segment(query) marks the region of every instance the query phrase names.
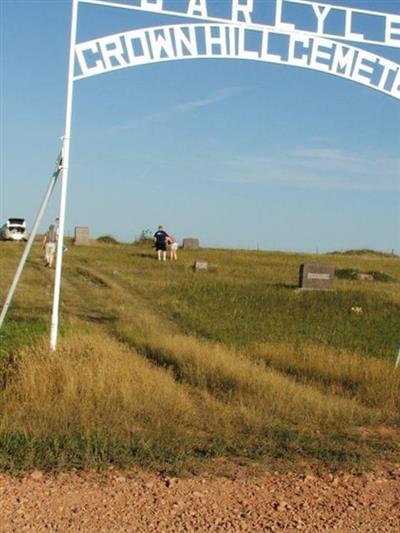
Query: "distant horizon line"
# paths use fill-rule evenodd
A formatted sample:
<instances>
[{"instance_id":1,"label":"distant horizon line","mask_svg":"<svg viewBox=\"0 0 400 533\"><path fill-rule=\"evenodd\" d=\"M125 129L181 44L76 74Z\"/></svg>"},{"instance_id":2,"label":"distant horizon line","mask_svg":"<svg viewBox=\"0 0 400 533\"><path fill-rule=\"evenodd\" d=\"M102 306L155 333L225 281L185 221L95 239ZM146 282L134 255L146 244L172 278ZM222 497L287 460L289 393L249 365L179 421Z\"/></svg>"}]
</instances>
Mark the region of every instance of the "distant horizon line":
<instances>
[{"instance_id":1,"label":"distant horizon line","mask_svg":"<svg viewBox=\"0 0 400 533\"><path fill-rule=\"evenodd\" d=\"M257 245L253 247L215 245L207 243L202 245L201 240L200 238L200 249L246 251L296 254L319 255L356 255L379 254L383 254L389 256L400 257L400 253L395 246L389 249L383 248L358 247L342 248L326 251L317 247L313 250L285 248L280 249L270 248L266 248ZM103 237L109 237L115 240L114 244L131 245L140 244L134 239L129 241L117 238L111 234L101 234L97 236L90 236L90 241L96 241ZM73 232L67 232L64 236L65 238L74 239ZM182 242L185 239L193 238L195 237L184 237L178 241ZM43 235L38 233L38 236Z\"/></svg>"}]
</instances>

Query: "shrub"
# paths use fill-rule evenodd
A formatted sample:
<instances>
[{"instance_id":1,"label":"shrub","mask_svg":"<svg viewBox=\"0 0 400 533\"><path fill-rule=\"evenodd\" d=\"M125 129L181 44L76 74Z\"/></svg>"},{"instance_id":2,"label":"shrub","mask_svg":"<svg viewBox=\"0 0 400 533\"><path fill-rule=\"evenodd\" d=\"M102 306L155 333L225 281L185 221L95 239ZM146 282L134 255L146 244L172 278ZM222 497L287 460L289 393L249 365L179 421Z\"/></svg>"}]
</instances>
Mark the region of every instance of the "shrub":
<instances>
[{"instance_id":1,"label":"shrub","mask_svg":"<svg viewBox=\"0 0 400 533\"><path fill-rule=\"evenodd\" d=\"M391 253L383 252L371 249L349 249L351 250L337 251L333 251L328 253L327 255L353 255L360 256L373 255L383 257L389 257L398 256L396 255L393 250Z\"/></svg>"},{"instance_id":2,"label":"shrub","mask_svg":"<svg viewBox=\"0 0 400 533\"><path fill-rule=\"evenodd\" d=\"M104 235L97 238L97 240L98 242L108 244L119 244L119 241L112 236L110 235Z\"/></svg>"},{"instance_id":3,"label":"shrub","mask_svg":"<svg viewBox=\"0 0 400 533\"><path fill-rule=\"evenodd\" d=\"M358 280L358 274L362 273L357 269L352 269L346 268L344 269L335 269L335 276L340 279L354 280ZM377 271L369 271L364 273L371 276L375 282L376 281L384 282L395 281L392 277L385 273Z\"/></svg>"},{"instance_id":4,"label":"shrub","mask_svg":"<svg viewBox=\"0 0 400 533\"><path fill-rule=\"evenodd\" d=\"M358 270L356 269L350 269L346 268L348 269L335 269L335 276L340 279L344 279L355 280L357 279Z\"/></svg>"},{"instance_id":5,"label":"shrub","mask_svg":"<svg viewBox=\"0 0 400 533\"><path fill-rule=\"evenodd\" d=\"M373 276L374 280L377 281L385 282L394 281L392 277L384 273L376 271L370 271L366 273L372 276Z\"/></svg>"},{"instance_id":6,"label":"shrub","mask_svg":"<svg viewBox=\"0 0 400 533\"><path fill-rule=\"evenodd\" d=\"M134 244L146 244L153 243L153 232L149 229L143 229L138 237L136 237L133 243Z\"/></svg>"}]
</instances>

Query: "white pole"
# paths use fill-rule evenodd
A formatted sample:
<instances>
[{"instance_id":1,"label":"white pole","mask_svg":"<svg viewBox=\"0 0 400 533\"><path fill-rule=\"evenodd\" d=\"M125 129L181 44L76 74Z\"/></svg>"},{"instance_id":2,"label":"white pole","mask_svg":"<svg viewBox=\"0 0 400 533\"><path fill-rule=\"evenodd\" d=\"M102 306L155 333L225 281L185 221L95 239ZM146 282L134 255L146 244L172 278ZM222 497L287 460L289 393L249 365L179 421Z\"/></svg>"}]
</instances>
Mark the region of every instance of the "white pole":
<instances>
[{"instance_id":1,"label":"white pole","mask_svg":"<svg viewBox=\"0 0 400 533\"><path fill-rule=\"evenodd\" d=\"M19 263L13 280L8 293L0 315L0 329L3 323L10 305L28 256L35 238L37 231L51 195L53 191L60 172L60 163L61 153L57 160L55 169L52 176L48 187L38 212L27 243Z\"/></svg>"},{"instance_id":2,"label":"white pole","mask_svg":"<svg viewBox=\"0 0 400 533\"><path fill-rule=\"evenodd\" d=\"M281 25L282 15L282 0L275 0L276 5L275 10L275 27L277 27L277 28Z\"/></svg>"},{"instance_id":3,"label":"white pole","mask_svg":"<svg viewBox=\"0 0 400 533\"><path fill-rule=\"evenodd\" d=\"M398 353L397 358L395 364L395 368L397 368L400 364L400 347Z\"/></svg>"},{"instance_id":4,"label":"white pole","mask_svg":"<svg viewBox=\"0 0 400 533\"><path fill-rule=\"evenodd\" d=\"M61 280L65 218L68 173L69 165L70 136L71 130L74 73L75 55L75 48L77 28L78 8L79 0L72 0L72 7L69 58L66 105L65 130L63 139L62 158L62 175L60 205L59 218L59 233L57 245L54 293L51 323L50 344L50 348L54 351L57 345Z\"/></svg>"}]
</instances>

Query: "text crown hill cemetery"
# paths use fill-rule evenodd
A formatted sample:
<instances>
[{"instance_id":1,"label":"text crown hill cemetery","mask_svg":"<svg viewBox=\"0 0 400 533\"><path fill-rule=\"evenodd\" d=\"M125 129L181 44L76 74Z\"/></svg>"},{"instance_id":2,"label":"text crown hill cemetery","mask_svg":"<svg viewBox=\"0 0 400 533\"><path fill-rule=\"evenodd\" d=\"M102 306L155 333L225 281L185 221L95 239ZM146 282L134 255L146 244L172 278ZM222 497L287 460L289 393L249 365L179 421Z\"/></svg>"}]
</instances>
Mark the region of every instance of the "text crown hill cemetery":
<instances>
[{"instance_id":1,"label":"text crown hill cemetery","mask_svg":"<svg viewBox=\"0 0 400 533\"><path fill-rule=\"evenodd\" d=\"M78 0L82 3L105 5L190 19L196 22L140 28L75 44L75 50L79 69L74 76L76 80L118 69L171 60L203 58L236 58L290 65L317 70L352 80L400 99L400 65L392 60L351 44L376 45L383 47L400 48L400 15L390 13L376 12L344 6L324 4L307 0L181 0L127 0L118 2L95 0Z\"/></svg>"}]
</instances>

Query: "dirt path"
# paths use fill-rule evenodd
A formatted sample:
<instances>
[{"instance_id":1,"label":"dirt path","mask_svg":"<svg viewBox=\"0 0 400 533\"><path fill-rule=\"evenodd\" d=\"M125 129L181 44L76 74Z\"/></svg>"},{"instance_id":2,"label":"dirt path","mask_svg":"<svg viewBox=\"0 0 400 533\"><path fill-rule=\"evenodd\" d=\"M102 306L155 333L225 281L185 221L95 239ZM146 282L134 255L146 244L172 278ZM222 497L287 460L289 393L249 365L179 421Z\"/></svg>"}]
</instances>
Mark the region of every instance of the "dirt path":
<instances>
[{"instance_id":1,"label":"dirt path","mask_svg":"<svg viewBox=\"0 0 400 533\"><path fill-rule=\"evenodd\" d=\"M111 469L104 474L90 473L71 473L54 476L35 472L22 478L0 475L0 532L35 531L134 532L161 532L222 531L226 532L283 531L329 531L400 532L400 467L375 474L324 476L274 473L251 476L246 470L237 468L226 477L214 477L200 476L188 479L169 478L137 472L122 472Z\"/></svg>"}]
</instances>

